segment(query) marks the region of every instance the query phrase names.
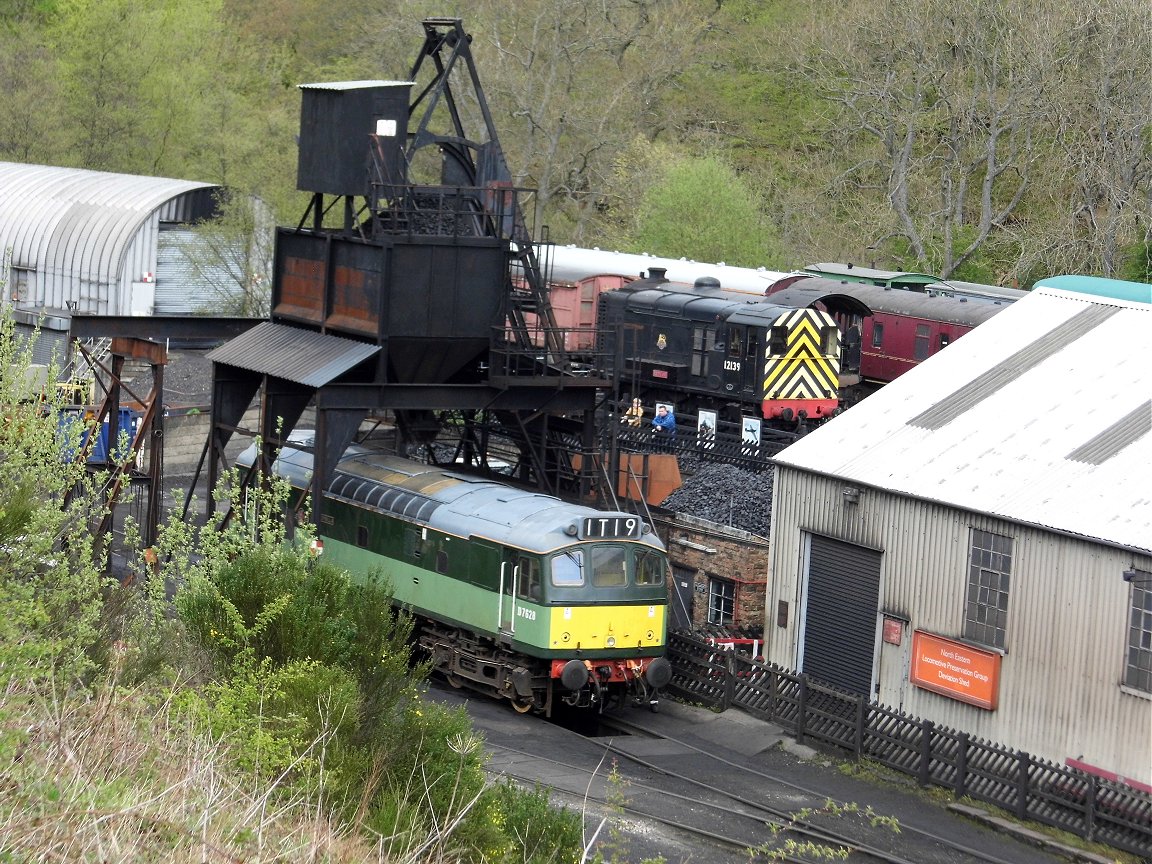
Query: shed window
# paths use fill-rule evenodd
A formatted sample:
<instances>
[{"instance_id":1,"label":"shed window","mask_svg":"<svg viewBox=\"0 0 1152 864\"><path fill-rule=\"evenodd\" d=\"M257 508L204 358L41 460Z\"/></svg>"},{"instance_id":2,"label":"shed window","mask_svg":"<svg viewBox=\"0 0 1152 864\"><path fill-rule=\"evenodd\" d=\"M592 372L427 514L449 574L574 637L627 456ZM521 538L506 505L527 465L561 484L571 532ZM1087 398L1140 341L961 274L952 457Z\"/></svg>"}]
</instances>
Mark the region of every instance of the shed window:
<instances>
[{"instance_id":1,"label":"shed window","mask_svg":"<svg viewBox=\"0 0 1152 864\"><path fill-rule=\"evenodd\" d=\"M1131 597L1127 652L1124 682L1127 686L1146 692L1152 693L1152 573L1136 570L1131 581Z\"/></svg>"},{"instance_id":2,"label":"shed window","mask_svg":"<svg viewBox=\"0 0 1152 864\"><path fill-rule=\"evenodd\" d=\"M930 350L930 326L925 324L921 324L916 327L914 343L914 357L916 361L923 361L929 356Z\"/></svg>"},{"instance_id":3,"label":"shed window","mask_svg":"<svg viewBox=\"0 0 1152 864\"><path fill-rule=\"evenodd\" d=\"M884 325L878 322L874 322L872 332L872 348L881 348L883 343Z\"/></svg>"},{"instance_id":4,"label":"shed window","mask_svg":"<svg viewBox=\"0 0 1152 864\"><path fill-rule=\"evenodd\" d=\"M735 583L714 577L709 579L709 591L708 624L725 625L733 623L734 615Z\"/></svg>"},{"instance_id":5,"label":"shed window","mask_svg":"<svg viewBox=\"0 0 1152 864\"><path fill-rule=\"evenodd\" d=\"M971 529L969 574L964 635L968 640L1003 650L1006 644L1006 629L1013 543L1012 538L976 529Z\"/></svg>"}]
</instances>

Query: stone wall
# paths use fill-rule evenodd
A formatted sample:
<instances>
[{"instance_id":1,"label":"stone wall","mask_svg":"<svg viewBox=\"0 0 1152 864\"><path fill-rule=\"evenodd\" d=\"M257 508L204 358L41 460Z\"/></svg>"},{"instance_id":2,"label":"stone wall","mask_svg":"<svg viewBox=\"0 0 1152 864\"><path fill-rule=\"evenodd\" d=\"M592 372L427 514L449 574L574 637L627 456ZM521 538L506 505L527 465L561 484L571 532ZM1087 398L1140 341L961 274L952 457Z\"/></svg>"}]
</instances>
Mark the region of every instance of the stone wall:
<instances>
[{"instance_id":1,"label":"stone wall","mask_svg":"<svg viewBox=\"0 0 1152 864\"><path fill-rule=\"evenodd\" d=\"M667 546L672 566L694 571L692 617L694 627L704 630L716 630L708 621L709 584L712 579L722 580L731 584L733 591L733 620L723 628L727 631L754 634L762 633L765 622L765 608L769 560L769 545L767 539L745 531L685 514L675 514L671 518L658 521L657 530Z\"/></svg>"}]
</instances>

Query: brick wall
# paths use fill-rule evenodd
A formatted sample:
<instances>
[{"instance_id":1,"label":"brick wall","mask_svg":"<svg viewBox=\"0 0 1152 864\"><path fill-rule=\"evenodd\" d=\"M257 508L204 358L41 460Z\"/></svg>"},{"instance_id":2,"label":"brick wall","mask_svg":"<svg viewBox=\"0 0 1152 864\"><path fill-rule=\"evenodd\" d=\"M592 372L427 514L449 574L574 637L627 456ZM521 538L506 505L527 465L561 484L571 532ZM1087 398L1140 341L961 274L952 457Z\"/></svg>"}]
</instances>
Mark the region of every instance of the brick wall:
<instances>
[{"instance_id":1,"label":"brick wall","mask_svg":"<svg viewBox=\"0 0 1152 864\"><path fill-rule=\"evenodd\" d=\"M676 514L670 518L658 521L657 530L667 546L672 566L693 571L692 616L694 628L715 629L708 623L709 592L711 580L716 579L730 586L733 597L733 621L724 628L733 632L762 633L765 622L765 608L769 559L768 539L744 531L685 514Z\"/></svg>"}]
</instances>

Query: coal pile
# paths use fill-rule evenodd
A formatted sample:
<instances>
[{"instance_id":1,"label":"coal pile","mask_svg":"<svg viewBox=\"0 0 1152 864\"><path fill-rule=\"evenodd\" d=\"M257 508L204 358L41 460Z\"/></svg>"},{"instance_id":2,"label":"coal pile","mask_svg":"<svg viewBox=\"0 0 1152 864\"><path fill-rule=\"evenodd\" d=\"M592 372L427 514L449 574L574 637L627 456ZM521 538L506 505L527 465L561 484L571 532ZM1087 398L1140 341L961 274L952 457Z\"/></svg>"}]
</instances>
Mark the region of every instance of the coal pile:
<instances>
[{"instance_id":1,"label":"coal pile","mask_svg":"<svg viewBox=\"0 0 1152 864\"><path fill-rule=\"evenodd\" d=\"M694 465L682 464L683 485L661 503L662 507L766 537L769 533L772 497L772 473L748 471L729 464L707 462Z\"/></svg>"}]
</instances>

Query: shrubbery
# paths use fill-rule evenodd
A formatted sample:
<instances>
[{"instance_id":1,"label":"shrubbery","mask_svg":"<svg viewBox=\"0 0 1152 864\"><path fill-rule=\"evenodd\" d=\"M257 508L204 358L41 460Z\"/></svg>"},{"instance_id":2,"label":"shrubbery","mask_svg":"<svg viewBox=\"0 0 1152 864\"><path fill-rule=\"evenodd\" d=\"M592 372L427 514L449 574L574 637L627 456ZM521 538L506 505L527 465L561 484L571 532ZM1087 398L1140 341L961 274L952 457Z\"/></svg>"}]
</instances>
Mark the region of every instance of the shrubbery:
<instances>
[{"instance_id":1,"label":"shrubbery","mask_svg":"<svg viewBox=\"0 0 1152 864\"><path fill-rule=\"evenodd\" d=\"M421 698L426 668L410 658L412 623L393 611L387 586L377 578L359 581L307 552L307 542L290 544L277 517L286 491L275 483L242 496L232 474L216 493L222 506L243 500L249 517L197 528L175 517L162 528L156 545L128 563L123 586L104 577L104 552L90 530L105 512L101 480L73 458L81 428L59 423L51 395L28 390L28 352L20 350L9 319L0 319L0 561L0 789L0 860L98 857L106 861L256 858L263 860L525 862L577 861L581 851L579 815L551 809L544 794L486 781L484 751L463 710L449 710Z\"/></svg>"}]
</instances>

